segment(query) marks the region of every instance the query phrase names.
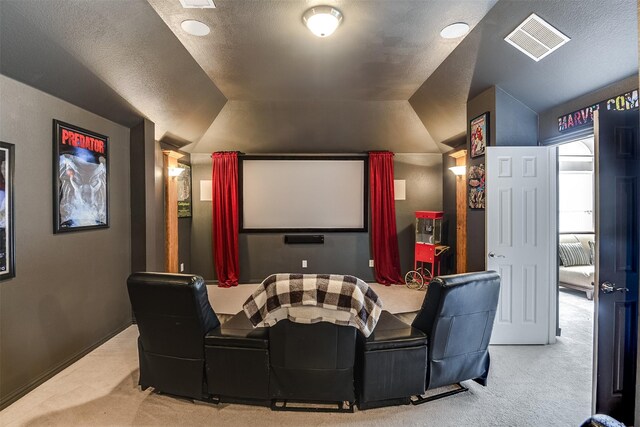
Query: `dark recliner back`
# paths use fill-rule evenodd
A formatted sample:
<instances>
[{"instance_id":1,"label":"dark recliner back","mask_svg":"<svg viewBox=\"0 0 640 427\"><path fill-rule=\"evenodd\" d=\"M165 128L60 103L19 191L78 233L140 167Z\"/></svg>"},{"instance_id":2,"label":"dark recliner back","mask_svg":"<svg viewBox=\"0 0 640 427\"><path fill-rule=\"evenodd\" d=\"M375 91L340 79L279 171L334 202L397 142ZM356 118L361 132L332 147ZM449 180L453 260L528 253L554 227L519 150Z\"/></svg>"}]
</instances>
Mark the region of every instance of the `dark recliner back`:
<instances>
[{"instance_id":1,"label":"dark recliner back","mask_svg":"<svg viewBox=\"0 0 640 427\"><path fill-rule=\"evenodd\" d=\"M128 280L128 292L139 331L140 385L144 388L151 386L162 392L196 398L202 398L204 376L204 335L221 324L210 305L204 280L199 276L180 274L158 273L133 273Z\"/></svg>"},{"instance_id":2,"label":"dark recliner back","mask_svg":"<svg viewBox=\"0 0 640 427\"><path fill-rule=\"evenodd\" d=\"M329 401L334 402L347 401L351 402L355 401L354 380L354 372L356 337L357 332L355 327L337 325L326 322L311 324L301 324L282 319L275 325L269 328L270 366L270 394L272 399L292 399L314 401Z\"/></svg>"},{"instance_id":3,"label":"dark recliner back","mask_svg":"<svg viewBox=\"0 0 640 427\"><path fill-rule=\"evenodd\" d=\"M411 325L428 335L428 360L426 389L431 389L460 382L469 379L473 379L485 385L490 362L488 349L495 317L500 287L500 276L496 272L490 271L437 277L430 283L421 309Z\"/></svg>"}]
</instances>

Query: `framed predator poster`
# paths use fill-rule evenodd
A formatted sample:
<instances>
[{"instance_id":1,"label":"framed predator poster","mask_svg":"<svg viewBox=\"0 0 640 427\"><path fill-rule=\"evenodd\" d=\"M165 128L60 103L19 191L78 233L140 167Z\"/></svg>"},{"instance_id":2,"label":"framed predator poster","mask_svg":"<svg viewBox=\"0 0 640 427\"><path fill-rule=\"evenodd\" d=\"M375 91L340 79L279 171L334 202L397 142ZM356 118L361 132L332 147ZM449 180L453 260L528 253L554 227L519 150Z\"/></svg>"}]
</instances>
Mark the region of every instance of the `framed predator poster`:
<instances>
[{"instance_id":1,"label":"framed predator poster","mask_svg":"<svg viewBox=\"0 0 640 427\"><path fill-rule=\"evenodd\" d=\"M108 137L91 131L56 120L53 120L53 205L54 233L105 228L109 228L109 205L108 201L109 189L109 141Z\"/></svg>"}]
</instances>

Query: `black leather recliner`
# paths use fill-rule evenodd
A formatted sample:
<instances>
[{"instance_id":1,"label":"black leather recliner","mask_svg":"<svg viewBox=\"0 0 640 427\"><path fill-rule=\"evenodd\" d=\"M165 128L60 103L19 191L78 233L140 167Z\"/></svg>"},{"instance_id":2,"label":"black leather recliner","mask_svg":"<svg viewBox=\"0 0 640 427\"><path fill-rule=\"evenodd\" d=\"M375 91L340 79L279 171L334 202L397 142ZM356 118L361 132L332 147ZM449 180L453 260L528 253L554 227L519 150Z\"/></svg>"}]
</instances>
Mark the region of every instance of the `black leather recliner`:
<instances>
[{"instance_id":1,"label":"black leather recliner","mask_svg":"<svg viewBox=\"0 0 640 427\"><path fill-rule=\"evenodd\" d=\"M423 301L422 307L411 326L406 324L390 313L384 310L371 336L366 338L359 336L358 366L358 405L360 409L409 403L411 396L418 396L410 401L416 404L464 391L465 387L424 398L424 391L472 379L485 386L489 367L489 354L488 349L499 295L500 279L496 272L479 272L438 277L431 281Z\"/></svg>"},{"instance_id":2,"label":"black leather recliner","mask_svg":"<svg viewBox=\"0 0 640 427\"><path fill-rule=\"evenodd\" d=\"M490 362L488 347L492 332L497 306L500 288L500 276L494 271L479 272L437 277L430 282L420 311L412 323L413 327L424 332L429 338L426 383L427 390L472 379L482 385L486 385Z\"/></svg>"},{"instance_id":3,"label":"black leather recliner","mask_svg":"<svg viewBox=\"0 0 640 427\"><path fill-rule=\"evenodd\" d=\"M269 366L268 361L268 330L264 328L253 328L243 311L221 326L209 302L205 282L200 276L164 273L133 273L127 281L130 299L140 334L138 341L140 372L139 383L143 390L151 386L158 391L199 400L248 401L268 401Z\"/></svg>"},{"instance_id":4,"label":"black leather recliner","mask_svg":"<svg viewBox=\"0 0 640 427\"><path fill-rule=\"evenodd\" d=\"M158 391L200 400L208 396L205 377L204 336L208 332L220 326L220 324L208 301L207 290L203 279L197 276L159 273L134 273L128 279L128 292L140 334L138 342L140 373L139 383L143 390L151 386Z\"/></svg>"}]
</instances>

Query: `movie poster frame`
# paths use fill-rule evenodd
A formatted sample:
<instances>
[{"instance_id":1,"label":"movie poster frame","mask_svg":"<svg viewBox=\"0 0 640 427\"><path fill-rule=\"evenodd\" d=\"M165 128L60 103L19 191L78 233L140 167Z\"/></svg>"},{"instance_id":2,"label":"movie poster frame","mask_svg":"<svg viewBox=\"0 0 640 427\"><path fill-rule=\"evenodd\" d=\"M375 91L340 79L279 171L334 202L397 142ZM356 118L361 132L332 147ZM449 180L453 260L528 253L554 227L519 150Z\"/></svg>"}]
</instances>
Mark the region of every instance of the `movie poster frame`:
<instances>
[{"instance_id":1,"label":"movie poster frame","mask_svg":"<svg viewBox=\"0 0 640 427\"><path fill-rule=\"evenodd\" d=\"M471 158L475 158L483 156L485 153L490 141L490 113L491 112L487 111L470 120L469 125L469 152ZM473 142L473 138L472 131L473 123L479 119L483 119L483 123L482 126L484 130L484 144L482 150L474 151Z\"/></svg>"},{"instance_id":2,"label":"movie poster frame","mask_svg":"<svg viewBox=\"0 0 640 427\"><path fill-rule=\"evenodd\" d=\"M6 251L10 254L7 258L7 268L5 272L0 271L0 281L16 277L15 268L15 221L14 198L15 157L15 145L7 142L0 141L0 150L6 150L7 154L5 161L7 172L5 176L5 199L7 204L6 221L6 233L7 247Z\"/></svg>"},{"instance_id":3,"label":"movie poster frame","mask_svg":"<svg viewBox=\"0 0 640 427\"><path fill-rule=\"evenodd\" d=\"M185 174L189 174L189 211L188 215L180 215L179 202L178 203L178 219L187 218L192 218L193 212L193 201L192 180L193 178L191 164L181 162L178 159L178 167L181 167L185 169L182 173L177 180L180 180Z\"/></svg>"},{"instance_id":4,"label":"movie poster frame","mask_svg":"<svg viewBox=\"0 0 640 427\"><path fill-rule=\"evenodd\" d=\"M53 206L53 234L101 229L105 229L110 227L110 199L109 195L110 191L110 154L109 137L53 118L53 166L52 170ZM61 132L63 128L95 138L104 140L106 150L106 197L105 201L106 205L106 223L96 225L69 227L60 227L60 200L59 196L60 184L59 176L60 158Z\"/></svg>"},{"instance_id":5,"label":"movie poster frame","mask_svg":"<svg viewBox=\"0 0 640 427\"><path fill-rule=\"evenodd\" d=\"M468 198L467 204L470 209L486 209L486 167L484 163L479 164L470 166L468 171L467 178L468 191L467 200ZM474 193L474 189L476 194L482 194L482 206L472 203L472 194ZM481 179L482 185L478 188L470 184L472 179ZM476 177L474 173L478 173L481 172L480 176Z\"/></svg>"}]
</instances>

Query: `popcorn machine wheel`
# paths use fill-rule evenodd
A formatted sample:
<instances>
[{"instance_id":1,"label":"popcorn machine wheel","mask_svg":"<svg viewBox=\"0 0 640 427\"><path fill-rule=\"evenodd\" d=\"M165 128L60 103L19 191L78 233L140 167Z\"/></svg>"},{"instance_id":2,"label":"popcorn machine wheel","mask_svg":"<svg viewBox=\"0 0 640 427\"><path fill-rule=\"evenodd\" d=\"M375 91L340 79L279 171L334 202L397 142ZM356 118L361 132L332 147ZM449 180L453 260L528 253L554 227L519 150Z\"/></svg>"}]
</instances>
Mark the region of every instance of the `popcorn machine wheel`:
<instances>
[{"instance_id":1,"label":"popcorn machine wheel","mask_svg":"<svg viewBox=\"0 0 640 427\"><path fill-rule=\"evenodd\" d=\"M425 289L429 282L436 276L440 274L440 261L441 257L450 247L441 244L442 222L443 212L439 211L416 211L414 270L408 272L405 276L405 280L406 286L412 289Z\"/></svg>"}]
</instances>

